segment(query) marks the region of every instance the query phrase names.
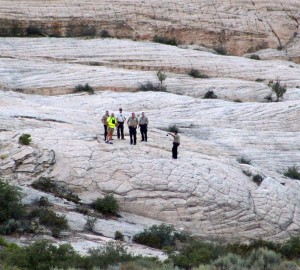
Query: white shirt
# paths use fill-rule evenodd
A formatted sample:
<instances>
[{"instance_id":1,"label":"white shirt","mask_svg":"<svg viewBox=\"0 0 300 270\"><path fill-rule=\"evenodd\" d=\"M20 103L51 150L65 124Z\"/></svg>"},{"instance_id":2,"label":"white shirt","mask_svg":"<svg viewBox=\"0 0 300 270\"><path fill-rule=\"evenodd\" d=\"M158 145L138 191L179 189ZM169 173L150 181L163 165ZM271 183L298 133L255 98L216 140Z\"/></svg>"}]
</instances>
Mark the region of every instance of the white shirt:
<instances>
[{"instance_id":1,"label":"white shirt","mask_svg":"<svg viewBox=\"0 0 300 270\"><path fill-rule=\"evenodd\" d=\"M119 113L118 115L117 113L117 121L120 122L125 122L126 118L124 114L123 113Z\"/></svg>"}]
</instances>

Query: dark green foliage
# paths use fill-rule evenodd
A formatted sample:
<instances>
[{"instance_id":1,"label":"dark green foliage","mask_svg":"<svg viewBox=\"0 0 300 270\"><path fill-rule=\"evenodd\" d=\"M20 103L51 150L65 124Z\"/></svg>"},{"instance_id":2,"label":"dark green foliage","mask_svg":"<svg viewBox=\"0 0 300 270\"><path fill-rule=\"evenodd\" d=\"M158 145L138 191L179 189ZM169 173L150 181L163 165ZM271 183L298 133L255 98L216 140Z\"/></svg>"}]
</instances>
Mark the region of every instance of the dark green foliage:
<instances>
[{"instance_id":1,"label":"dark green foliage","mask_svg":"<svg viewBox=\"0 0 300 270\"><path fill-rule=\"evenodd\" d=\"M203 98L206 99L217 99L218 98L216 94L211 90L210 90L206 92Z\"/></svg>"},{"instance_id":2,"label":"dark green foliage","mask_svg":"<svg viewBox=\"0 0 300 270\"><path fill-rule=\"evenodd\" d=\"M143 83L139 84L139 86L137 90L140 91L159 91L164 92L166 91L166 87L162 85L157 83L158 84L153 83L149 81L145 82L147 83Z\"/></svg>"},{"instance_id":3,"label":"dark green foliage","mask_svg":"<svg viewBox=\"0 0 300 270\"><path fill-rule=\"evenodd\" d=\"M281 85L280 81L278 79L275 83L272 81L270 81L268 85L272 90L275 94L277 98L276 101L277 103L281 97L282 98L284 97L282 96L286 93L287 89L287 86L285 85Z\"/></svg>"},{"instance_id":4,"label":"dark green foliage","mask_svg":"<svg viewBox=\"0 0 300 270\"><path fill-rule=\"evenodd\" d=\"M275 266L279 265L282 261L280 255L271 250L269 250L264 248L260 248L256 250L253 250L247 258L246 261L246 265L250 268L254 269L273 270Z\"/></svg>"},{"instance_id":5,"label":"dark green foliage","mask_svg":"<svg viewBox=\"0 0 300 270\"><path fill-rule=\"evenodd\" d=\"M31 245L26 247L18 248L7 248L1 253L0 257L5 264L19 267L23 269L38 270L48 270L55 267L66 269L73 266L79 266L82 259L74 250L69 244L64 244L57 247L47 241L43 240L44 241L38 241Z\"/></svg>"},{"instance_id":6,"label":"dark green foliage","mask_svg":"<svg viewBox=\"0 0 300 270\"><path fill-rule=\"evenodd\" d=\"M78 196L79 195L74 194L67 186L63 185L61 185L57 182L53 180L49 177L40 177L40 178L36 180L32 183L32 187L39 190L49 193L53 193L56 196L66 199L75 203L78 203L80 200Z\"/></svg>"},{"instance_id":7,"label":"dark green foliage","mask_svg":"<svg viewBox=\"0 0 300 270\"><path fill-rule=\"evenodd\" d=\"M293 259L295 258L299 259L300 257L300 236L294 236L289 239L282 244L280 250L279 250L282 255L289 259Z\"/></svg>"},{"instance_id":8,"label":"dark green foliage","mask_svg":"<svg viewBox=\"0 0 300 270\"><path fill-rule=\"evenodd\" d=\"M179 251L174 253L170 256L175 265L181 268L190 269L197 266L201 264L207 264L216 259L225 253L225 250L223 246L217 244L209 243L197 240L190 239L190 241L185 244Z\"/></svg>"},{"instance_id":9,"label":"dark green foliage","mask_svg":"<svg viewBox=\"0 0 300 270\"><path fill-rule=\"evenodd\" d=\"M44 196L41 196L39 200L39 206L49 206L50 204L48 198Z\"/></svg>"},{"instance_id":10,"label":"dark green foliage","mask_svg":"<svg viewBox=\"0 0 300 270\"><path fill-rule=\"evenodd\" d=\"M94 90L93 87L92 87L87 83L84 85L80 84L75 86L75 92L88 92L90 94L94 94Z\"/></svg>"},{"instance_id":11,"label":"dark green foliage","mask_svg":"<svg viewBox=\"0 0 300 270\"><path fill-rule=\"evenodd\" d=\"M118 231L116 231L114 237L115 241L116 240L124 241L124 236L122 232Z\"/></svg>"},{"instance_id":12,"label":"dark green foliage","mask_svg":"<svg viewBox=\"0 0 300 270\"><path fill-rule=\"evenodd\" d=\"M246 263L244 259L240 256L235 254L229 253L227 255L217 258L212 264L219 269L220 269L241 270L246 269Z\"/></svg>"},{"instance_id":13,"label":"dark green foliage","mask_svg":"<svg viewBox=\"0 0 300 270\"><path fill-rule=\"evenodd\" d=\"M106 267L110 265L114 265L121 262L126 262L131 261L135 258L132 254L128 253L126 249L122 244L110 242L109 244L104 247L102 247L94 249L90 249L89 252L89 256L87 265L87 269L91 269L96 266L102 269L106 269Z\"/></svg>"},{"instance_id":14,"label":"dark green foliage","mask_svg":"<svg viewBox=\"0 0 300 270\"><path fill-rule=\"evenodd\" d=\"M265 79L259 78L258 78L254 81L258 82L262 82L266 80Z\"/></svg>"},{"instance_id":15,"label":"dark green foliage","mask_svg":"<svg viewBox=\"0 0 300 270\"><path fill-rule=\"evenodd\" d=\"M154 225L140 233L135 235L132 240L137 243L145 245L151 247L161 249L168 246L173 246L175 243L175 237L174 235L175 231L174 226L170 225L160 224L162 225Z\"/></svg>"},{"instance_id":16,"label":"dark green foliage","mask_svg":"<svg viewBox=\"0 0 300 270\"><path fill-rule=\"evenodd\" d=\"M188 74L189 75L195 78L209 78L208 76L200 72L199 70L195 69L191 69Z\"/></svg>"},{"instance_id":17,"label":"dark green foliage","mask_svg":"<svg viewBox=\"0 0 300 270\"><path fill-rule=\"evenodd\" d=\"M29 26L26 30L27 37L28 36L44 36L44 35L41 29L35 26Z\"/></svg>"},{"instance_id":18,"label":"dark green foliage","mask_svg":"<svg viewBox=\"0 0 300 270\"><path fill-rule=\"evenodd\" d=\"M234 102L238 103L242 103L242 100L238 99L234 99Z\"/></svg>"},{"instance_id":19,"label":"dark green foliage","mask_svg":"<svg viewBox=\"0 0 300 270\"><path fill-rule=\"evenodd\" d=\"M19 228L21 224L19 220L23 219L26 214L26 210L24 206L21 202L22 195L20 191L17 187L9 185L8 183L0 179L0 234L9 234Z\"/></svg>"},{"instance_id":20,"label":"dark green foliage","mask_svg":"<svg viewBox=\"0 0 300 270\"><path fill-rule=\"evenodd\" d=\"M246 164L251 165L251 159L245 158L247 157L241 156L243 157L240 157L236 160L241 164Z\"/></svg>"},{"instance_id":21,"label":"dark green foliage","mask_svg":"<svg viewBox=\"0 0 300 270\"><path fill-rule=\"evenodd\" d=\"M105 195L105 196L103 199L99 198L97 199L91 204L92 208L105 215L107 215L118 216L119 206L119 205L117 201L114 197L113 194L107 194L109 195Z\"/></svg>"},{"instance_id":22,"label":"dark green foliage","mask_svg":"<svg viewBox=\"0 0 300 270\"><path fill-rule=\"evenodd\" d=\"M157 43L160 43L168 45L177 46L178 44L175 38L170 38L159 36L154 36L153 41Z\"/></svg>"},{"instance_id":23,"label":"dark green foliage","mask_svg":"<svg viewBox=\"0 0 300 270\"><path fill-rule=\"evenodd\" d=\"M108 38L111 37L108 31L104 29L104 31L103 29L100 33L100 37L104 38Z\"/></svg>"},{"instance_id":24,"label":"dark green foliage","mask_svg":"<svg viewBox=\"0 0 300 270\"><path fill-rule=\"evenodd\" d=\"M227 49L223 47L217 47L213 49L219 54L222 55L227 55Z\"/></svg>"},{"instance_id":25,"label":"dark green foliage","mask_svg":"<svg viewBox=\"0 0 300 270\"><path fill-rule=\"evenodd\" d=\"M171 124L173 125L169 125L168 130L170 132L174 133L175 132L179 132L179 128L175 125L177 124Z\"/></svg>"},{"instance_id":26,"label":"dark green foliage","mask_svg":"<svg viewBox=\"0 0 300 270\"><path fill-rule=\"evenodd\" d=\"M19 138L19 143L25 145L29 145L32 139L31 140L31 135L29 134L22 134Z\"/></svg>"},{"instance_id":27,"label":"dark green foliage","mask_svg":"<svg viewBox=\"0 0 300 270\"><path fill-rule=\"evenodd\" d=\"M260 60L260 56L255 54L252 54L250 57L250 59L256 60Z\"/></svg>"},{"instance_id":28,"label":"dark green foliage","mask_svg":"<svg viewBox=\"0 0 300 270\"><path fill-rule=\"evenodd\" d=\"M288 177L292 179L300 180L300 172L299 172L297 167L295 165L291 167L287 167L289 168L284 172L284 176Z\"/></svg>"},{"instance_id":29,"label":"dark green foliage","mask_svg":"<svg viewBox=\"0 0 300 270\"><path fill-rule=\"evenodd\" d=\"M257 174L255 175L254 175L252 179L258 186L262 183L263 179L264 179L262 175L258 174Z\"/></svg>"},{"instance_id":30,"label":"dark green foliage","mask_svg":"<svg viewBox=\"0 0 300 270\"><path fill-rule=\"evenodd\" d=\"M65 217L66 216L60 216L48 209L40 208L39 209L35 209L30 212L29 215L30 218L39 218L39 224L43 225L50 228L51 229L54 236L58 236L62 230L65 230L69 228L68 223Z\"/></svg>"}]
</instances>

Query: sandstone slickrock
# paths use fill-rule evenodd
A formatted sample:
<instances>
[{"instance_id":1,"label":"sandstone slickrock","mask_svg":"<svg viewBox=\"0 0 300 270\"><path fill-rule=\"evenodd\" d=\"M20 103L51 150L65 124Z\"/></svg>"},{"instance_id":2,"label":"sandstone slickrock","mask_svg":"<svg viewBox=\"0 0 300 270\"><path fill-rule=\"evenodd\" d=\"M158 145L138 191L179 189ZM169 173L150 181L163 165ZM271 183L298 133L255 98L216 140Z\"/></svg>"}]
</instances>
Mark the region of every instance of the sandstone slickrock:
<instances>
[{"instance_id":1,"label":"sandstone slickrock","mask_svg":"<svg viewBox=\"0 0 300 270\"><path fill-rule=\"evenodd\" d=\"M140 1L135 0L109 1L74 0L36 1L14 0L16 1L0 0L0 17L2 22L1 35L24 35L28 33L40 33L44 35L61 36L97 36L102 35L104 30L114 37L149 40L156 35L168 38L176 38L178 42L189 44L189 43L214 47L226 47L231 53L240 54L270 47L274 48L288 46L299 36L300 3L296 0L278 0L274 1L266 0L218 0L202 1L192 0L186 1L174 0L160 1L156 0Z\"/></svg>"}]
</instances>

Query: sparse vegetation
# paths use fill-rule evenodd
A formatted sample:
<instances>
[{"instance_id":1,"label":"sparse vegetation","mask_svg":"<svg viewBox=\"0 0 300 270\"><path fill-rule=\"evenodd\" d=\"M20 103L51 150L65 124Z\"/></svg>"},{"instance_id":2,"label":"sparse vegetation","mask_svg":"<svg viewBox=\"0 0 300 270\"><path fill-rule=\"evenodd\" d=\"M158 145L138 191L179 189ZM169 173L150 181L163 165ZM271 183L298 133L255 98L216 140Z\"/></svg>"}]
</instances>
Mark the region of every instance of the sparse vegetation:
<instances>
[{"instance_id":1,"label":"sparse vegetation","mask_svg":"<svg viewBox=\"0 0 300 270\"><path fill-rule=\"evenodd\" d=\"M157 72L156 75L158 79L160 82L160 91L162 91L163 87L163 81L165 81L167 77L167 75L163 72L161 70Z\"/></svg>"},{"instance_id":2,"label":"sparse vegetation","mask_svg":"<svg viewBox=\"0 0 300 270\"><path fill-rule=\"evenodd\" d=\"M242 103L242 100L240 99L234 99L233 101L237 103Z\"/></svg>"},{"instance_id":3,"label":"sparse vegetation","mask_svg":"<svg viewBox=\"0 0 300 270\"><path fill-rule=\"evenodd\" d=\"M261 60L259 55L253 54L250 56L250 59L257 60Z\"/></svg>"},{"instance_id":4,"label":"sparse vegetation","mask_svg":"<svg viewBox=\"0 0 300 270\"><path fill-rule=\"evenodd\" d=\"M237 161L241 164L246 164L251 165L251 159L246 158L246 157L243 156L238 158L237 157Z\"/></svg>"},{"instance_id":5,"label":"sparse vegetation","mask_svg":"<svg viewBox=\"0 0 300 270\"><path fill-rule=\"evenodd\" d=\"M84 85L80 84L75 86L75 92L88 92L90 94L94 94L94 90L93 87L92 87L87 83Z\"/></svg>"},{"instance_id":6,"label":"sparse vegetation","mask_svg":"<svg viewBox=\"0 0 300 270\"><path fill-rule=\"evenodd\" d=\"M264 179L262 175L258 174L257 174L255 175L254 175L252 179L258 186L262 183L263 179Z\"/></svg>"},{"instance_id":7,"label":"sparse vegetation","mask_svg":"<svg viewBox=\"0 0 300 270\"><path fill-rule=\"evenodd\" d=\"M168 45L177 46L178 44L175 38L170 38L159 36L154 36L153 41L153 42L160 43Z\"/></svg>"},{"instance_id":8,"label":"sparse vegetation","mask_svg":"<svg viewBox=\"0 0 300 270\"><path fill-rule=\"evenodd\" d=\"M143 83L139 84L139 86L137 90L140 91L159 91L164 92L166 91L166 87L162 85L157 83L158 84L155 84L149 81L145 82L147 83Z\"/></svg>"},{"instance_id":9,"label":"sparse vegetation","mask_svg":"<svg viewBox=\"0 0 300 270\"><path fill-rule=\"evenodd\" d=\"M284 173L284 176L288 177L292 179L300 180L300 173L297 167L298 166L293 165L295 166L289 167L288 168Z\"/></svg>"},{"instance_id":10,"label":"sparse vegetation","mask_svg":"<svg viewBox=\"0 0 300 270\"><path fill-rule=\"evenodd\" d=\"M97 220L97 218L88 216L87 215L86 220L85 229L88 231L93 232L94 230L95 225Z\"/></svg>"},{"instance_id":11,"label":"sparse vegetation","mask_svg":"<svg viewBox=\"0 0 300 270\"><path fill-rule=\"evenodd\" d=\"M213 92L215 91L210 90L206 92L203 98L206 99L217 99L218 98L217 95Z\"/></svg>"},{"instance_id":12,"label":"sparse vegetation","mask_svg":"<svg viewBox=\"0 0 300 270\"><path fill-rule=\"evenodd\" d=\"M33 26L29 26L26 30L27 37L28 36L44 36L43 32L42 31L39 27Z\"/></svg>"},{"instance_id":13,"label":"sparse vegetation","mask_svg":"<svg viewBox=\"0 0 300 270\"><path fill-rule=\"evenodd\" d=\"M111 37L108 31L104 29L104 31L103 29L100 33L100 37L104 38L108 38Z\"/></svg>"},{"instance_id":14,"label":"sparse vegetation","mask_svg":"<svg viewBox=\"0 0 300 270\"><path fill-rule=\"evenodd\" d=\"M105 197L101 199L101 198L96 199L92 204L92 208L101 213L105 215L106 215L118 216L119 206L119 205L117 201L112 194L107 194L109 195L105 195Z\"/></svg>"},{"instance_id":15,"label":"sparse vegetation","mask_svg":"<svg viewBox=\"0 0 300 270\"><path fill-rule=\"evenodd\" d=\"M195 69L191 69L188 73L188 75L192 76L190 77L199 78L208 78L210 77L200 72L199 70Z\"/></svg>"},{"instance_id":16,"label":"sparse vegetation","mask_svg":"<svg viewBox=\"0 0 300 270\"><path fill-rule=\"evenodd\" d=\"M258 78L254 81L258 82L262 82L266 80L262 78Z\"/></svg>"},{"instance_id":17,"label":"sparse vegetation","mask_svg":"<svg viewBox=\"0 0 300 270\"><path fill-rule=\"evenodd\" d=\"M25 145L29 145L31 141L32 141L31 136L30 134L22 134L19 138L19 143Z\"/></svg>"},{"instance_id":18,"label":"sparse vegetation","mask_svg":"<svg viewBox=\"0 0 300 270\"><path fill-rule=\"evenodd\" d=\"M280 81L278 79L275 83L272 81L270 81L268 85L272 90L275 94L276 96L276 102L278 102L280 98L283 98L283 96L286 92L287 90L287 86L285 85L281 85Z\"/></svg>"},{"instance_id":19,"label":"sparse vegetation","mask_svg":"<svg viewBox=\"0 0 300 270\"><path fill-rule=\"evenodd\" d=\"M168 130L168 131L173 133L174 132L178 132L179 134L179 128L175 125L177 124L171 124L173 125L169 125Z\"/></svg>"},{"instance_id":20,"label":"sparse vegetation","mask_svg":"<svg viewBox=\"0 0 300 270\"><path fill-rule=\"evenodd\" d=\"M223 55L227 55L227 49L221 46L217 47L214 48L214 49L218 54Z\"/></svg>"},{"instance_id":21,"label":"sparse vegetation","mask_svg":"<svg viewBox=\"0 0 300 270\"><path fill-rule=\"evenodd\" d=\"M121 231L116 231L114 237L115 241L116 240L124 241L124 237L123 233L119 232Z\"/></svg>"}]
</instances>

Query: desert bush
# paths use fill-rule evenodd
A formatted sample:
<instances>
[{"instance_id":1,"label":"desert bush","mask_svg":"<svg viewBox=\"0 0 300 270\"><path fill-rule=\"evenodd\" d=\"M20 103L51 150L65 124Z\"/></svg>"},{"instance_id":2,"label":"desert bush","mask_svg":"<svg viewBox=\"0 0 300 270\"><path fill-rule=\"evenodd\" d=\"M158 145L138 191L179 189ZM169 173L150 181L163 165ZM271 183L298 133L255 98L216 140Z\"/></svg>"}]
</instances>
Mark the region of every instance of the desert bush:
<instances>
[{"instance_id":1,"label":"desert bush","mask_svg":"<svg viewBox=\"0 0 300 270\"><path fill-rule=\"evenodd\" d=\"M159 91L164 92L166 91L166 87L157 83L156 84L149 81L148 81L144 83L140 83L137 90L140 91Z\"/></svg>"},{"instance_id":2,"label":"desert bush","mask_svg":"<svg viewBox=\"0 0 300 270\"><path fill-rule=\"evenodd\" d=\"M10 234L21 226L20 220L24 218L26 214L26 209L22 203L21 204L22 195L20 191L17 187L10 185L6 182L0 178L0 234Z\"/></svg>"},{"instance_id":3,"label":"desert bush","mask_svg":"<svg viewBox=\"0 0 300 270\"><path fill-rule=\"evenodd\" d=\"M163 81L166 80L167 76L165 73L160 70L160 71L157 72L156 75L160 83L160 91L162 91L163 87Z\"/></svg>"},{"instance_id":4,"label":"desert bush","mask_svg":"<svg viewBox=\"0 0 300 270\"><path fill-rule=\"evenodd\" d=\"M68 223L65 217L66 216L60 216L56 214L56 213L49 209L39 208L40 209L35 209L30 212L29 215L30 218L38 218L39 220L39 224L43 225L50 228L54 236L58 236L62 230L65 230L69 228Z\"/></svg>"},{"instance_id":5,"label":"desert bush","mask_svg":"<svg viewBox=\"0 0 300 270\"><path fill-rule=\"evenodd\" d=\"M257 174L255 175L254 175L252 179L258 186L262 183L263 179L264 179L262 175L258 174Z\"/></svg>"},{"instance_id":6,"label":"desert bush","mask_svg":"<svg viewBox=\"0 0 300 270\"><path fill-rule=\"evenodd\" d=\"M28 36L44 36L43 32L42 31L39 27L33 26L29 26L26 30L27 37Z\"/></svg>"},{"instance_id":7,"label":"desert bush","mask_svg":"<svg viewBox=\"0 0 300 270\"><path fill-rule=\"evenodd\" d=\"M108 38L111 37L108 31L104 29L104 31L103 29L100 33L100 37L104 38Z\"/></svg>"},{"instance_id":8,"label":"desert bush","mask_svg":"<svg viewBox=\"0 0 300 270\"><path fill-rule=\"evenodd\" d=\"M199 78L208 78L210 77L200 72L199 70L195 69L191 69L188 73L188 75L192 76L190 77Z\"/></svg>"},{"instance_id":9,"label":"desert bush","mask_svg":"<svg viewBox=\"0 0 300 270\"><path fill-rule=\"evenodd\" d=\"M241 164L246 164L251 165L251 159L246 158L246 157L243 156L238 158L237 157L237 161Z\"/></svg>"},{"instance_id":10,"label":"desert bush","mask_svg":"<svg viewBox=\"0 0 300 270\"><path fill-rule=\"evenodd\" d=\"M92 208L101 213L105 215L109 215L118 216L119 206L118 202L117 201L114 197L113 194L107 194L109 195L105 195L105 197L101 199L102 198L98 198L91 204Z\"/></svg>"},{"instance_id":11,"label":"desert bush","mask_svg":"<svg viewBox=\"0 0 300 270\"><path fill-rule=\"evenodd\" d=\"M257 60L261 60L259 55L253 54L250 56L250 59Z\"/></svg>"},{"instance_id":12,"label":"desert bush","mask_svg":"<svg viewBox=\"0 0 300 270\"><path fill-rule=\"evenodd\" d=\"M258 78L254 81L258 82L262 82L266 80L262 78Z\"/></svg>"},{"instance_id":13,"label":"desert bush","mask_svg":"<svg viewBox=\"0 0 300 270\"><path fill-rule=\"evenodd\" d=\"M240 256L235 254L229 253L227 255L220 257L213 262L212 264L218 269L222 269L239 270L247 270L245 260Z\"/></svg>"},{"instance_id":14,"label":"desert bush","mask_svg":"<svg viewBox=\"0 0 300 270\"><path fill-rule=\"evenodd\" d=\"M93 87L92 87L87 83L84 85L80 84L75 86L75 92L88 92L90 94L94 94L94 90Z\"/></svg>"},{"instance_id":15,"label":"desert bush","mask_svg":"<svg viewBox=\"0 0 300 270\"><path fill-rule=\"evenodd\" d=\"M48 198L44 196L41 196L38 202L38 205L42 207L45 206L46 206L46 207L50 205Z\"/></svg>"},{"instance_id":16,"label":"desert bush","mask_svg":"<svg viewBox=\"0 0 300 270\"><path fill-rule=\"evenodd\" d=\"M278 102L280 98L283 98L283 96L286 92L287 90L287 86L285 85L281 85L280 81L277 79L278 80L274 83L273 81L270 81L268 85L272 90L275 93L276 97L276 102Z\"/></svg>"},{"instance_id":17,"label":"desert bush","mask_svg":"<svg viewBox=\"0 0 300 270\"><path fill-rule=\"evenodd\" d=\"M173 133L176 132L178 133L179 132L179 128L175 125L177 124L173 124L168 126L168 131Z\"/></svg>"},{"instance_id":18,"label":"desert bush","mask_svg":"<svg viewBox=\"0 0 300 270\"><path fill-rule=\"evenodd\" d=\"M214 48L214 49L218 54L223 55L227 55L227 49L221 46L217 47Z\"/></svg>"},{"instance_id":19,"label":"desert bush","mask_svg":"<svg viewBox=\"0 0 300 270\"><path fill-rule=\"evenodd\" d=\"M129 254L127 250L122 244L110 242L105 247L101 247L89 250L89 256L87 259L87 263L86 265L87 269L91 269L94 267L99 267L102 269L106 269L108 265L114 265L122 262L126 262L134 260L135 257L130 253Z\"/></svg>"},{"instance_id":20,"label":"desert bush","mask_svg":"<svg viewBox=\"0 0 300 270\"><path fill-rule=\"evenodd\" d=\"M45 192L54 194L54 195L67 200L77 203L80 201L79 197L70 190L67 186L61 185L57 182L53 180L49 177L40 177L32 183L32 187L34 188Z\"/></svg>"},{"instance_id":21,"label":"desert bush","mask_svg":"<svg viewBox=\"0 0 300 270\"><path fill-rule=\"evenodd\" d=\"M282 262L280 254L278 254L275 252L271 250L269 250L265 248L260 248L252 251L245 261L247 268L256 269L273 270L275 266L277 266Z\"/></svg>"},{"instance_id":22,"label":"desert bush","mask_svg":"<svg viewBox=\"0 0 300 270\"><path fill-rule=\"evenodd\" d=\"M179 251L172 254L170 256L175 266L186 269L191 269L192 267L196 267L202 264L207 264L221 256L225 254L225 249L222 245L200 241L200 240L191 239L181 247Z\"/></svg>"},{"instance_id":23,"label":"desert bush","mask_svg":"<svg viewBox=\"0 0 300 270\"><path fill-rule=\"evenodd\" d=\"M25 145L29 145L31 141L32 141L31 136L30 134L22 134L19 138L19 143Z\"/></svg>"},{"instance_id":24,"label":"desert bush","mask_svg":"<svg viewBox=\"0 0 300 270\"><path fill-rule=\"evenodd\" d=\"M159 225L154 225L140 233L135 235L132 240L137 243L145 245L151 247L161 249L165 247L172 246L175 244L175 231L174 226L170 225L163 224Z\"/></svg>"},{"instance_id":25,"label":"desert bush","mask_svg":"<svg viewBox=\"0 0 300 270\"><path fill-rule=\"evenodd\" d=\"M240 99L234 99L233 101L237 103L242 103L242 100Z\"/></svg>"},{"instance_id":26,"label":"desert bush","mask_svg":"<svg viewBox=\"0 0 300 270\"><path fill-rule=\"evenodd\" d=\"M170 38L159 36L156 35L155 37L154 35L153 42L160 43L168 45L177 46L178 44L175 38Z\"/></svg>"},{"instance_id":27,"label":"desert bush","mask_svg":"<svg viewBox=\"0 0 300 270\"><path fill-rule=\"evenodd\" d=\"M284 176L288 177L292 179L300 180L300 172L299 172L297 167L295 165L291 167L287 167L289 168L284 172Z\"/></svg>"},{"instance_id":28,"label":"desert bush","mask_svg":"<svg viewBox=\"0 0 300 270\"><path fill-rule=\"evenodd\" d=\"M279 251L282 255L289 259L295 259L295 258L299 259L300 257L300 236L294 236L284 242L282 244Z\"/></svg>"},{"instance_id":29,"label":"desert bush","mask_svg":"<svg viewBox=\"0 0 300 270\"><path fill-rule=\"evenodd\" d=\"M88 216L87 218L86 216L86 220L85 229L88 231L93 232L94 230L95 224L97 220L97 218Z\"/></svg>"},{"instance_id":30,"label":"desert bush","mask_svg":"<svg viewBox=\"0 0 300 270\"><path fill-rule=\"evenodd\" d=\"M118 231L116 231L114 235L114 239L117 240L124 241L124 236L122 232Z\"/></svg>"},{"instance_id":31,"label":"desert bush","mask_svg":"<svg viewBox=\"0 0 300 270\"><path fill-rule=\"evenodd\" d=\"M203 98L206 99L217 99L218 98L216 94L211 90L210 90L206 92Z\"/></svg>"}]
</instances>

